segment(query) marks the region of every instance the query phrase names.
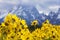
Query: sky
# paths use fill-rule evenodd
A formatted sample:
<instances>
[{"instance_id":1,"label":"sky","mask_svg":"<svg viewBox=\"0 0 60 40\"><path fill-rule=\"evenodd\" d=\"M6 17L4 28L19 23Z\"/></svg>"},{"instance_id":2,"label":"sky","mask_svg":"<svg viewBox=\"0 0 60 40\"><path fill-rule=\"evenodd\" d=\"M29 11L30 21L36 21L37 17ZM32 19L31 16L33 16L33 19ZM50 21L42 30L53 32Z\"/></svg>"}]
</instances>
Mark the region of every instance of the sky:
<instances>
[{"instance_id":1,"label":"sky","mask_svg":"<svg viewBox=\"0 0 60 40\"><path fill-rule=\"evenodd\" d=\"M43 12L48 15L47 12L48 14L51 10L52 11L56 12L58 9L59 7L60 9L60 0L0 0L0 11L4 11L5 12L9 10L17 5L20 5L18 4L23 5L34 5L37 9L39 12L39 13L43 13Z\"/></svg>"}]
</instances>

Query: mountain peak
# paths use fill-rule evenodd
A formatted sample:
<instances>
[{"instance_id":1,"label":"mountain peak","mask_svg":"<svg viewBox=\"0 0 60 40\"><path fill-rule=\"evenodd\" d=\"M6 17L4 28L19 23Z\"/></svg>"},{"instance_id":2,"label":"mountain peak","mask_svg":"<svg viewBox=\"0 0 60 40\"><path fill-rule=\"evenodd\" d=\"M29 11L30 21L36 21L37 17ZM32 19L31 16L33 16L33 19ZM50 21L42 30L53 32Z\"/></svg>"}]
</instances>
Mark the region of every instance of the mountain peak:
<instances>
[{"instance_id":1,"label":"mountain peak","mask_svg":"<svg viewBox=\"0 0 60 40\"><path fill-rule=\"evenodd\" d=\"M19 17L26 20L28 25L29 23L30 25L31 21L36 20L38 20L39 23L41 23L45 21L46 19L50 20L50 23L55 24L57 24L58 20L60 23L59 19L60 21L60 19L57 18L60 17L60 16L57 15L60 15L60 7L57 13L51 11L48 16L43 13L41 14L39 13L35 6L30 6L26 5L28 6L24 5L19 5L15 7L9 11L11 14L15 14ZM2 16L2 18L3 18L3 17Z\"/></svg>"}]
</instances>

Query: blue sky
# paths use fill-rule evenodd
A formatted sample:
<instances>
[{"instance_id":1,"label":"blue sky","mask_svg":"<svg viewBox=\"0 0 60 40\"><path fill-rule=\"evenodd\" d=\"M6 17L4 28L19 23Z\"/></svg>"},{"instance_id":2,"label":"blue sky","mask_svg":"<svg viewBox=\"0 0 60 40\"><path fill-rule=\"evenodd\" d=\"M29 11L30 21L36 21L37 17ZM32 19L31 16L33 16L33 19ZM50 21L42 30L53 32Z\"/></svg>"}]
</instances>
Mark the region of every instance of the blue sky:
<instances>
[{"instance_id":1,"label":"blue sky","mask_svg":"<svg viewBox=\"0 0 60 40\"><path fill-rule=\"evenodd\" d=\"M26 5L24 4L29 5L34 5L40 13L44 12L46 14L50 11L57 11L58 9L59 7L60 9L60 0L0 0L0 11L5 10L3 11L7 11L19 4Z\"/></svg>"}]
</instances>

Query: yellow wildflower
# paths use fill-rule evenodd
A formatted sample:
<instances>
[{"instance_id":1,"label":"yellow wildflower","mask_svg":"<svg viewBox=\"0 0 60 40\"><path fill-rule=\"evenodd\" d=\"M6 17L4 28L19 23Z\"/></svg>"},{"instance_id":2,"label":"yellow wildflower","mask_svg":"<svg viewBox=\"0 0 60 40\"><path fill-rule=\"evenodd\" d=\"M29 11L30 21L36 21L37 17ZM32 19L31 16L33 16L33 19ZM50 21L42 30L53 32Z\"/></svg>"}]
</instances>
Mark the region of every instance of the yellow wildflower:
<instances>
[{"instance_id":1,"label":"yellow wildflower","mask_svg":"<svg viewBox=\"0 0 60 40\"><path fill-rule=\"evenodd\" d=\"M38 21L36 20L35 20L30 24L33 26L34 26L38 25Z\"/></svg>"}]
</instances>

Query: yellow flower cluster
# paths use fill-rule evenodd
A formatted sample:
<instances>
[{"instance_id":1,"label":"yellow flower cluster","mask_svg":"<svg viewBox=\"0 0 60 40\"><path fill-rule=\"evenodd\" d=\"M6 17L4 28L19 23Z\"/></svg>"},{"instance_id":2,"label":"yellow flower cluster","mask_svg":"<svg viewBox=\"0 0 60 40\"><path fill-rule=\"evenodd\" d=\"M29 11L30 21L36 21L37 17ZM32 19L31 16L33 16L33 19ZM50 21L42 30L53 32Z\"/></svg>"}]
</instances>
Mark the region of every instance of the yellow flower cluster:
<instances>
[{"instance_id":1,"label":"yellow flower cluster","mask_svg":"<svg viewBox=\"0 0 60 40\"><path fill-rule=\"evenodd\" d=\"M43 25L39 27L38 26L39 24L37 20L35 20L30 24L32 25L28 26L25 20L17 17L15 14L8 14L4 19L4 23L3 21L0 25L0 40L60 40L60 25L54 25L50 24L49 20L47 20L41 24Z\"/></svg>"}]
</instances>

